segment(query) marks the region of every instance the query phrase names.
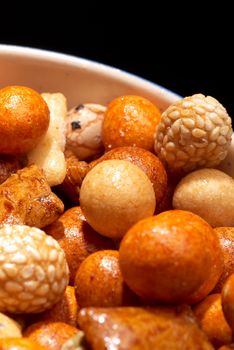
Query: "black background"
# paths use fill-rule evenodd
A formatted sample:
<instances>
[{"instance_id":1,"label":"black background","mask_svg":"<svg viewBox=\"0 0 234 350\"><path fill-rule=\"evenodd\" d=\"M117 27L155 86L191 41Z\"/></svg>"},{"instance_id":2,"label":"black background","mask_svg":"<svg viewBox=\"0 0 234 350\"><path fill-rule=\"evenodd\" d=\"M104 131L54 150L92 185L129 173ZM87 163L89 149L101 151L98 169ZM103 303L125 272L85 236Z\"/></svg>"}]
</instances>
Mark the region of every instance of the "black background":
<instances>
[{"instance_id":1,"label":"black background","mask_svg":"<svg viewBox=\"0 0 234 350\"><path fill-rule=\"evenodd\" d=\"M120 68L162 85L184 96L200 92L214 96L227 108L230 116L234 116L233 93L233 23L231 7L227 2L208 3L206 9L203 3L198 1L188 3L167 1L163 3L146 1L90 1L78 2L69 1L53 3L31 2L23 6L21 2L8 4L1 12L0 31L0 42L47 49L71 54L94 60Z\"/></svg>"}]
</instances>

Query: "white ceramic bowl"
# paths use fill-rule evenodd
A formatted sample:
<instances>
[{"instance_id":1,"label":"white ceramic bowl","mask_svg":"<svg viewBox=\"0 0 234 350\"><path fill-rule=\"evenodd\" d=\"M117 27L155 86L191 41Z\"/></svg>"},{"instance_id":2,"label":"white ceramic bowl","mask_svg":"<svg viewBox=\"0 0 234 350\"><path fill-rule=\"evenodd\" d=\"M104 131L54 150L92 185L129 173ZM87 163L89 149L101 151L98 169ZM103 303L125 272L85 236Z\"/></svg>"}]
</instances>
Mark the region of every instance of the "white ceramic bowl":
<instances>
[{"instance_id":1,"label":"white ceramic bowl","mask_svg":"<svg viewBox=\"0 0 234 350\"><path fill-rule=\"evenodd\" d=\"M0 87L11 85L23 85L31 87L40 92L62 92L67 97L69 108L79 103L91 102L106 104L115 97L126 94L137 94L145 97L156 103L161 110L163 110L172 103L181 98L180 96L160 86L133 75L111 67L85 59L63 54L43 50L24 47L5 45L0 45Z\"/></svg>"}]
</instances>

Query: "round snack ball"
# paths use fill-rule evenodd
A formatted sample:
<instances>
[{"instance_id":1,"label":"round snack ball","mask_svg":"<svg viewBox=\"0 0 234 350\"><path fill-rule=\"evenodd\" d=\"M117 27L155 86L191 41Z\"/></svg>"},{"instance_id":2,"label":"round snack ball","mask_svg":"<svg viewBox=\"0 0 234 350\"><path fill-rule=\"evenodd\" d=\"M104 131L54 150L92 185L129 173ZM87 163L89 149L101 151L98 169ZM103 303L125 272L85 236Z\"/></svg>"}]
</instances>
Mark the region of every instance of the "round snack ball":
<instances>
[{"instance_id":1,"label":"round snack ball","mask_svg":"<svg viewBox=\"0 0 234 350\"><path fill-rule=\"evenodd\" d=\"M102 126L106 107L98 104L93 104L90 103L86 104L81 104L75 107L69 111L66 120L66 149L73 151L79 160L85 160L89 158L98 154L103 151L103 146L101 134L102 132Z\"/></svg>"},{"instance_id":2,"label":"round snack ball","mask_svg":"<svg viewBox=\"0 0 234 350\"><path fill-rule=\"evenodd\" d=\"M0 89L0 137L1 141L0 146L0 154L9 154L16 155L26 153L34 148L48 129L50 119L48 106L39 93L30 88L22 86L10 86Z\"/></svg>"},{"instance_id":3,"label":"round snack ball","mask_svg":"<svg viewBox=\"0 0 234 350\"><path fill-rule=\"evenodd\" d=\"M232 342L232 331L227 322L224 316L221 303L221 294L211 294L198 304L194 307L193 311L201 328L207 336L209 340L213 345L216 349L222 345L229 344Z\"/></svg>"},{"instance_id":4,"label":"round snack ball","mask_svg":"<svg viewBox=\"0 0 234 350\"><path fill-rule=\"evenodd\" d=\"M142 298L149 301L172 303L177 302L182 302L202 285L211 274L216 254L216 250L220 250L217 237L210 225L197 215L189 212L177 210L171 210L149 218L140 221L131 227L121 242L119 251L120 266L124 280L133 291ZM222 261L215 261L215 264L222 266ZM221 268L215 282L216 283L221 273Z\"/></svg>"},{"instance_id":5,"label":"round snack ball","mask_svg":"<svg viewBox=\"0 0 234 350\"><path fill-rule=\"evenodd\" d=\"M125 305L132 305L136 302L136 298L132 292L128 289L123 280L119 265L119 252L112 250L104 250L92 254L83 261L77 272L75 280L75 291L78 303L81 308L88 307L115 307Z\"/></svg>"},{"instance_id":6,"label":"round snack ball","mask_svg":"<svg viewBox=\"0 0 234 350\"><path fill-rule=\"evenodd\" d=\"M38 322L31 325L24 331L24 336L29 338L36 342L48 350L60 350L65 342L76 334L78 333L78 329L72 326L62 322Z\"/></svg>"},{"instance_id":7,"label":"round snack ball","mask_svg":"<svg viewBox=\"0 0 234 350\"><path fill-rule=\"evenodd\" d=\"M213 291L213 292L218 293L220 293L227 278L233 273L234 273L234 227L216 227L218 228L214 228L214 229L218 236L223 257L224 261L224 264L222 273Z\"/></svg>"},{"instance_id":8,"label":"round snack ball","mask_svg":"<svg viewBox=\"0 0 234 350\"><path fill-rule=\"evenodd\" d=\"M147 175L151 182L153 186L155 192L155 196L157 201L157 206L165 196L167 189L167 174L163 165L159 158L152 153L142 148L138 147L118 147L106 153L101 157L91 163L91 168L96 165L105 160L109 160L114 159L130 161L133 164L138 166Z\"/></svg>"},{"instance_id":9,"label":"round snack ball","mask_svg":"<svg viewBox=\"0 0 234 350\"><path fill-rule=\"evenodd\" d=\"M232 178L226 174L216 169L199 169L185 176L179 183L174 191L173 202L173 207L176 209L188 210L200 216L209 223L212 227L230 226L234 226L234 183Z\"/></svg>"},{"instance_id":10,"label":"round snack ball","mask_svg":"<svg viewBox=\"0 0 234 350\"><path fill-rule=\"evenodd\" d=\"M106 110L104 117L102 132L102 138L106 151L117 147L126 146L137 146L153 152L154 146L154 141L155 129L161 118L161 114L158 108L148 100L140 96L126 95L117 98L111 101Z\"/></svg>"},{"instance_id":11,"label":"round snack ball","mask_svg":"<svg viewBox=\"0 0 234 350\"><path fill-rule=\"evenodd\" d=\"M166 163L171 173L189 172L198 168L211 167L215 167L226 157L231 140L232 132L231 119L228 115L226 109L217 100L210 96L205 97L203 94L195 94L195 95L187 97L171 105L162 115L161 121L158 125L156 132L155 147L155 152L164 163Z\"/></svg>"},{"instance_id":12,"label":"round snack ball","mask_svg":"<svg viewBox=\"0 0 234 350\"><path fill-rule=\"evenodd\" d=\"M0 339L0 350L46 350L48 349L43 346L42 346L36 342L30 339L26 338L3 338L5 339Z\"/></svg>"},{"instance_id":13,"label":"round snack ball","mask_svg":"<svg viewBox=\"0 0 234 350\"><path fill-rule=\"evenodd\" d=\"M83 260L93 253L99 250L108 249L114 249L114 243L109 239L99 234L95 231L92 228L87 222L82 212L80 207L73 207L64 212L64 214L60 216L60 218L45 228L45 231L56 239L63 250L65 254L66 260L69 267L70 277L70 284L74 285L75 276L78 269Z\"/></svg>"},{"instance_id":14,"label":"round snack ball","mask_svg":"<svg viewBox=\"0 0 234 350\"><path fill-rule=\"evenodd\" d=\"M0 311L4 312L21 313L29 313L40 312L50 308L61 299L68 283L68 268L63 251L56 240L46 234L38 228L21 225L5 225L0 230L0 278L1 282L0 287Z\"/></svg>"},{"instance_id":15,"label":"round snack ball","mask_svg":"<svg viewBox=\"0 0 234 350\"><path fill-rule=\"evenodd\" d=\"M80 192L80 205L88 223L98 232L103 235L116 239L122 238L129 228L135 223L141 219L150 216L154 213L156 201L153 187L149 179L139 167L123 160L108 160L102 162L94 167L86 176L83 181Z\"/></svg>"},{"instance_id":16,"label":"round snack ball","mask_svg":"<svg viewBox=\"0 0 234 350\"><path fill-rule=\"evenodd\" d=\"M234 273L230 275L226 281L223 287L221 295L222 297L222 306L225 317L233 332L234 330Z\"/></svg>"},{"instance_id":17,"label":"round snack ball","mask_svg":"<svg viewBox=\"0 0 234 350\"><path fill-rule=\"evenodd\" d=\"M14 320L6 315L2 313L0 313L0 338L4 338L13 337L18 338L22 337L21 330L21 326Z\"/></svg>"}]
</instances>

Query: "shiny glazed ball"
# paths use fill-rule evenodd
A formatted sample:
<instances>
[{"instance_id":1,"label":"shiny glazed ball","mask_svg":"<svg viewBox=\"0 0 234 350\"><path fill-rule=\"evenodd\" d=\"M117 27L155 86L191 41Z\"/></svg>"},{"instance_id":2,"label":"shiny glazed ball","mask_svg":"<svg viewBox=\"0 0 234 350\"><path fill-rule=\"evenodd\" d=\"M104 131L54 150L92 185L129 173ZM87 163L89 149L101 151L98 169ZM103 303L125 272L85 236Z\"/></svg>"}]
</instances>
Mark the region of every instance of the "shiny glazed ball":
<instances>
[{"instance_id":1,"label":"shiny glazed ball","mask_svg":"<svg viewBox=\"0 0 234 350\"><path fill-rule=\"evenodd\" d=\"M116 98L112 101L107 108L104 117L102 132L102 138L106 151L116 147L127 146L137 146L152 151L154 147L154 141L155 129L161 118L160 110L152 103L148 100L142 97L131 95L127 95Z\"/></svg>"},{"instance_id":2,"label":"shiny glazed ball","mask_svg":"<svg viewBox=\"0 0 234 350\"><path fill-rule=\"evenodd\" d=\"M221 295L222 297L222 306L225 317L233 332L234 330L234 273L229 276L229 277L226 281L223 287Z\"/></svg>"},{"instance_id":3,"label":"shiny glazed ball","mask_svg":"<svg viewBox=\"0 0 234 350\"><path fill-rule=\"evenodd\" d=\"M0 137L1 141L0 146L0 154L9 154L16 155L26 153L34 148L42 137L46 132L48 128L50 119L48 106L39 93L30 88L22 86L10 86L0 89Z\"/></svg>"},{"instance_id":4,"label":"shiny glazed ball","mask_svg":"<svg viewBox=\"0 0 234 350\"><path fill-rule=\"evenodd\" d=\"M227 322L224 316L221 303L221 294L211 294L195 306L193 310L196 317L201 328L207 336L208 338L215 348L215 349L222 345L230 344L232 340L232 331Z\"/></svg>"},{"instance_id":5,"label":"shiny glazed ball","mask_svg":"<svg viewBox=\"0 0 234 350\"><path fill-rule=\"evenodd\" d=\"M72 326L62 322L38 322L31 325L24 331L24 336L36 342L48 350L61 350L64 343L73 336L78 333L78 329Z\"/></svg>"},{"instance_id":6,"label":"shiny glazed ball","mask_svg":"<svg viewBox=\"0 0 234 350\"><path fill-rule=\"evenodd\" d=\"M171 303L178 302L182 302L200 287L212 273L214 261L214 256L216 257L216 250L220 250L218 239L215 233L208 223L198 216L190 212L175 210L171 210L149 218L140 221L131 227L121 242L119 251L120 257L120 267L126 284L138 295L144 299L151 301ZM223 261L215 261L215 265L221 265ZM215 284L221 273L221 269L215 281Z\"/></svg>"},{"instance_id":7,"label":"shiny glazed ball","mask_svg":"<svg viewBox=\"0 0 234 350\"><path fill-rule=\"evenodd\" d=\"M58 220L55 221L50 225L45 228L46 233L50 234L54 238L56 239L63 250L65 254L66 260L69 267L70 277L70 284L74 285L75 276L78 269L83 260L93 253L99 250L108 249L114 249L114 243L109 239L99 234L95 231L92 228L87 222L84 216L80 207L73 207L64 212L64 214L60 216Z\"/></svg>"},{"instance_id":8,"label":"shiny glazed ball","mask_svg":"<svg viewBox=\"0 0 234 350\"><path fill-rule=\"evenodd\" d=\"M201 94L195 94L195 95L187 97L173 104L164 112L156 130L155 151L158 156L167 166L171 173L184 173L189 172L198 168L211 167L215 167L226 157L231 140L232 132L231 120L225 108L215 98Z\"/></svg>"},{"instance_id":9,"label":"shiny glazed ball","mask_svg":"<svg viewBox=\"0 0 234 350\"><path fill-rule=\"evenodd\" d=\"M0 311L16 313L29 313L40 312L50 308L61 299L68 283L68 268L64 254L57 241L52 238L39 229L32 227L21 225L5 225L0 230Z\"/></svg>"},{"instance_id":10,"label":"shiny glazed ball","mask_svg":"<svg viewBox=\"0 0 234 350\"><path fill-rule=\"evenodd\" d=\"M87 221L96 231L105 236L117 239L122 237L132 225L143 218L153 215L156 201L153 187L149 179L139 167L123 160L106 160L97 165L88 173L83 181L80 192L80 204Z\"/></svg>"},{"instance_id":11,"label":"shiny glazed ball","mask_svg":"<svg viewBox=\"0 0 234 350\"><path fill-rule=\"evenodd\" d=\"M119 252L112 250L103 250L95 253L86 258L80 266L77 272L75 282L75 290L78 303L81 308L88 307L115 307L125 305L133 305L136 300L134 295L125 284L119 266Z\"/></svg>"},{"instance_id":12,"label":"shiny glazed ball","mask_svg":"<svg viewBox=\"0 0 234 350\"><path fill-rule=\"evenodd\" d=\"M163 165L159 158L152 153L142 148L138 147L118 147L106 153L102 156L90 164L91 168L101 162L105 160L109 160L114 159L130 161L132 164L136 165L147 175L151 182L153 186L155 193L157 205L161 202L165 195L167 190L167 174Z\"/></svg>"},{"instance_id":13,"label":"shiny glazed ball","mask_svg":"<svg viewBox=\"0 0 234 350\"><path fill-rule=\"evenodd\" d=\"M234 273L234 227L216 227L218 228L214 228L214 229L218 236L223 257L224 261L224 264L222 273L213 291L213 292L218 293L220 293L227 278L233 273Z\"/></svg>"}]
</instances>

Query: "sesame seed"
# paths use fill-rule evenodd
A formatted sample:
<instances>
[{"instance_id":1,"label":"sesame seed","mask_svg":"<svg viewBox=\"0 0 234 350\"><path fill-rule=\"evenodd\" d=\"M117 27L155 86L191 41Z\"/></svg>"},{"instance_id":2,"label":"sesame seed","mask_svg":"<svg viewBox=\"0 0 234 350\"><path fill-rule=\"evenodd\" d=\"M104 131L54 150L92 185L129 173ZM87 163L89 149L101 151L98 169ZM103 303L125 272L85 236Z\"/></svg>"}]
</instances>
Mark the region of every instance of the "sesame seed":
<instances>
[{"instance_id":1,"label":"sesame seed","mask_svg":"<svg viewBox=\"0 0 234 350\"><path fill-rule=\"evenodd\" d=\"M18 283L13 281L7 281L5 284L5 290L8 292L12 293L19 292L23 290L22 286Z\"/></svg>"}]
</instances>

